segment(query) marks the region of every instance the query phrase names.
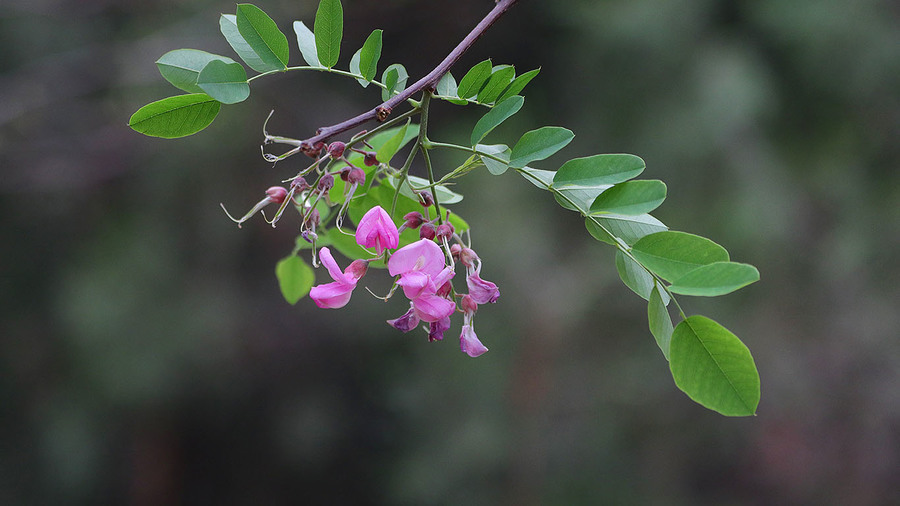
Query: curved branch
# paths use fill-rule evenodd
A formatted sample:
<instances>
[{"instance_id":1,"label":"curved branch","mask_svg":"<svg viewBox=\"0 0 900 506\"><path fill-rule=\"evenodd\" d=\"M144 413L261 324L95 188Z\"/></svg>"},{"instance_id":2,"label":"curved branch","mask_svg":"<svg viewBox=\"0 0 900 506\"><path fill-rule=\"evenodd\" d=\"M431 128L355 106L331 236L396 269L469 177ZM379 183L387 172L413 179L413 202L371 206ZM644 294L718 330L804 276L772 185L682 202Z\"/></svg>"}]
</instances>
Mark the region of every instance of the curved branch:
<instances>
[{"instance_id":1,"label":"curved branch","mask_svg":"<svg viewBox=\"0 0 900 506\"><path fill-rule=\"evenodd\" d=\"M349 130L369 121L373 120L384 121L390 114L393 108L426 88L434 87L440 79L493 23L519 0L499 0L494 7L476 26L448 55L443 61L428 74L399 94L392 97L380 105L371 110L337 124L318 129L316 135L300 142L300 148L306 152L315 151L315 145L333 136Z\"/></svg>"}]
</instances>

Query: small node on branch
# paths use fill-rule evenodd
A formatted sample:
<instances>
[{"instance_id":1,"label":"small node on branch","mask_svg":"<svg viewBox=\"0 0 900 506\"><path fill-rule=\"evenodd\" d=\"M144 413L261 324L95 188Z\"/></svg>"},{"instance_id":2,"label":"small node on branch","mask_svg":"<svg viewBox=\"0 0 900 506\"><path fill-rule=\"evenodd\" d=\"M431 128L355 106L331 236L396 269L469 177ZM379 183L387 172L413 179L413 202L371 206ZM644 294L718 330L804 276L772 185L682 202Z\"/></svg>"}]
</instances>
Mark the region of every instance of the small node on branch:
<instances>
[{"instance_id":1,"label":"small node on branch","mask_svg":"<svg viewBox=\"0 0 900 506\"><path fill-rule=\"evenodd\" d=\"M380 106L376 108L376 117L379 122L384 122L390 115L393 110L389 107L384 106Z\"/></svg>"}]
</instances>

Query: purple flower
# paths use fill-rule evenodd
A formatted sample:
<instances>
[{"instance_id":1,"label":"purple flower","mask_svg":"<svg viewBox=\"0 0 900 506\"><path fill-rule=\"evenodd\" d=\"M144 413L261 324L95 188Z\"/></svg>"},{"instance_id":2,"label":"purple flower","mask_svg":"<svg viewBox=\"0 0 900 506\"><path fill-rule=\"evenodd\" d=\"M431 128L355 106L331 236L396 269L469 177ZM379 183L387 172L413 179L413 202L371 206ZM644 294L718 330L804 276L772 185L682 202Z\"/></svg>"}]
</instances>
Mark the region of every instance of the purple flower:
<instances>
[{"instance_id":1,"label":"purple flower","mask_svg":"<svg viewBox=\"0 0 900 506\"><path fill-rule=\"evenodd\" d=\"M366 213L359 222L356 233L356 240L358 244L366 248L375 248L380 256L387 249L397 248L399 244L399 233L397 228L386 211L380 206L375 206Z\"/></svg>"},{"instance_id":2,"label":"purple flower","mask_svg":"<svg viewBox=\"0 0 900 506\"><path fill-rule=\"evenodd\" d=\"M469 275L466 280L470 295L476 304L494 303L499 298L500 294L499 290L496 284L482 279L477 271Z\"/></svg>"},{"instance_id":3,"label":"purple flower","mask_svg":"<svg viewBox=\"0 0 900 506\"><path fill-rule=\"evenodd\" d=\"M364 260L357 260L353 262L342 272L327 247L322 247L319 254L322 263L326 268L334 281L330 283L318 285L311 288L309 294L318 307L336 309L345 306L349 301L358 281L366 273L368 262Z\"/></svg>"},{"instance_id":4,"label":"purple flower","mask_svg":"<svg viewBox=\"0 0 900 506\"><path fill-rule=\"evenodd\" d=\"M397 319L386 321L389 324L405 333L411 331L419 324L420 320L416 315L411 303L409 311Z\"/></svg>"},{"instance_id":5,"label":"purple flower","mask_svg":"<svg viewBox=\"0 0 900 506\"><path fill-rule=\"evenodd\" d=\"M423 321L431 323L450 316L455 310L456 306L454 302L437 294L438 290L453 277L454 273L450 268L445 266L443 252L434 242L424 239L397 250L388 261L388 271L393 276L400 276L397 284L403 288L404 293L411 301L416 316Z\"/></svg>"},{"instance_id":6,"label":"purple flower","mask_svg":"<svg viewBox=\"0 0 900 506\"><path fill-rule=\"evenodd\" d=\"M428 337L429 341L442 341L444 332L449 329L451 325L449 315L437 321L430 323L429 333Z\"/></svg>"}]
</instances>

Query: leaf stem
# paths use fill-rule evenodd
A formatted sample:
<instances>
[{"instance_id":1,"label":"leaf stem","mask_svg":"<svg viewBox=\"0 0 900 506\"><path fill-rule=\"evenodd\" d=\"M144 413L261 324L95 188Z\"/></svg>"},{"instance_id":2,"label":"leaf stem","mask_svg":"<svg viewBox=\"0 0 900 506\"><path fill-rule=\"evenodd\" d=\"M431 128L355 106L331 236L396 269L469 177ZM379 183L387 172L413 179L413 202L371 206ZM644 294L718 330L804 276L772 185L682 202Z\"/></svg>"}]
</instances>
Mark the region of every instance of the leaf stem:
<instances>
[{"instance_id":1,"label":"leaf stem","mask_svg":"<svg viewBox=\"0 0 900 506\"><path fill-rule=\"evenodd\" d=\"M302 149L312 149L317 142L325 140L333 136L354 128L366 122L376 119L383 121L391 111L395 107L421 91L434 87L439 80L481 36L501 16L519 0L498 0L494 7L458 45L428 74L399 94L392 97L378 106L355 117L334 125L320 128L315 136L302 141Z\"/></svg>"}]
</instances>

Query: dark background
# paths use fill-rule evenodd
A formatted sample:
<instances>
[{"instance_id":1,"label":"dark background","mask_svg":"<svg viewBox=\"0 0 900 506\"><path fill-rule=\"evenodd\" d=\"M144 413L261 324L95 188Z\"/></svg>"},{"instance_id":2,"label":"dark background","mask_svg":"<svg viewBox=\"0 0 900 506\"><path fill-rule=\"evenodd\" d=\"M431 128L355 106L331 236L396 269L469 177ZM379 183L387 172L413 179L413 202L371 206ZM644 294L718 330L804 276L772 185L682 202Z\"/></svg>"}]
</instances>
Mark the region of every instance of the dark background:
<instances>
[{"instance_id":1,"label":"dark background","mask_svg":"<svg viewBox=\"0 0 900 506\"><path fill-rule=\"evenodd\" d=\"M635 152L648 162L644 177L664 179L671 195L655 214L671 228L708 236L727 247L735 260L758 265L763 280L735 294L713 299L681 298L688 314L708 314L740 336L753 352L763 382L757 417L729 419L704 410L678 391L646 325L646 305L617 280L612 249L589 238L580 219L516 175L473 174L459 183L466 200L455 208L471 223L485 278L499 283L503 297L477 314L478 334L492 351L476 360L459 353L455 326L442 344L398 333L382 322L404 312L402 300L381 303L359 291L343 311L317 310L308 298L291 307L280 297L273 266L293 248L295 223L273 229L258 219L238 230L217 207L249 208L267 187L297 171L299 159L272 168L258 156L262 120L274 108L270 131L298 138L376 105L379 94L338 76L295 72L253 82L252 100L224 108L214 125L194 137L172 141L143 137L125 126L130 115L145 103L178 93L159 76L153 61L169 50L186 47L234 56L218 31L218 14L235 10L229 2L6 0L0 20L0 504L897 504L900 500L900 343L898 337L900 214L900 5L876 0L640 0L520 2L468 53L455 75L484 58L542 72L526 91L526 107L490 139L511 143L523 132L546 124L570 127L578 136L562 154L535 166L553 170L568 158L604 152ZM385 29L382 63L403 62L414 80L429 71L493 5L490 1L346 0L342 68L374 27ZM432 139L464 143L481 110L440 105L433 110ZM313 1L268 0L259 3L289 36L292 65L301 63L290 22L313 23ZM383 272L371 271L366 279L383 289ZM459 158L441 157L438 165L450 170Z\"/></svg>"}]
</instances>

